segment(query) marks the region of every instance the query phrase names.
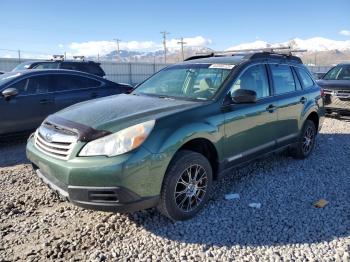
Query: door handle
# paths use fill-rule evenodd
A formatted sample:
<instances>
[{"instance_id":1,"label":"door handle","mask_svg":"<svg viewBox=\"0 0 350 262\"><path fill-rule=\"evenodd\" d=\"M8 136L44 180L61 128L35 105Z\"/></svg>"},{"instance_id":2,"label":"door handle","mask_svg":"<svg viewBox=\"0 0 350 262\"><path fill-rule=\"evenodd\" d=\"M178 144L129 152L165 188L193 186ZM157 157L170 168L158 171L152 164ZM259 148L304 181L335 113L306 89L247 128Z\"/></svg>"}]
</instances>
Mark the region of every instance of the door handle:
<instances>
[{"instance_id":1,"label":"door handle","mask_svg":"<svg viewBox=\"0 0 350 262\"><path fill-rule=\"evenodd\" d=\"M302 97L300 100L300 103L305 104L307 102L307 98L306 97Z\"/></svg>"},{"instance_id":2,"label":"door handle","mask_svg":"<svg viewBox=\"0 0 350 262\"><path fill-rule=\"evenodd\" d=\"M270 112L268 113L273 113L277 108L275 105L271 104L266 108L266 111Z\"/></svg>"},{"instance_id":3,"label":"door handle","mask_svg":"<svg viewBox=\"0 0 350 262\"><path fill-rule=\"evenodd\" d=\"M38 102L41 104L50 104L54 103L54 100L50 99L43 99Z\"/></svg>"}]
</instances>

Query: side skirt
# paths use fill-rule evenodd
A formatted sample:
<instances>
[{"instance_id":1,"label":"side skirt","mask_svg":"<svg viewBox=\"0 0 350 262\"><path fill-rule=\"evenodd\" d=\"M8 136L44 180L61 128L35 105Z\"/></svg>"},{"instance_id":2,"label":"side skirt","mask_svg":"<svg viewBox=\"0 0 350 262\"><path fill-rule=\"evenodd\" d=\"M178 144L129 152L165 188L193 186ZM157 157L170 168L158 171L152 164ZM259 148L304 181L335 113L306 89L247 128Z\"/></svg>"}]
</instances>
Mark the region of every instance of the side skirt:
<instances>
[{"instance_id":1,"label":"side skirt","mask_svg":"<svg viewBox=\"0 0 350 262\"><path fill-rule=\"evenodd\" d=\"M225 172L238 167L242 167L246 166L250 163L257 160L266 158L268 156L274 154L278 154L288 149L288 148L295 147L297 143L298 142L294 142L287 145L285 145L261 154L257 156L249 158L250 159L241 159L234 161L230 161L226 160L220 163L219 162L219 167L218 174L220 175ZM244 161L239 161L239 160L243 160Z\"/></svg>"}]
</instances>

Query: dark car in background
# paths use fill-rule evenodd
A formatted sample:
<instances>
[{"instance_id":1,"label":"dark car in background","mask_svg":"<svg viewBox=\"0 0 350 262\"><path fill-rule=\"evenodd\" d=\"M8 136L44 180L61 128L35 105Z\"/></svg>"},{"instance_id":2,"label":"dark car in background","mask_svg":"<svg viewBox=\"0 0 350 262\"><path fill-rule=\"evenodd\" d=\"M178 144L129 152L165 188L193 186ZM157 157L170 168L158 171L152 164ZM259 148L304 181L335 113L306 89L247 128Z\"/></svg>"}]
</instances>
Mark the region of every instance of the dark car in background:
<instances>
[{"instance_id":1,"label":"dark car in background","mask_svg":"<svg viewBox=\"0 0 350 262\"><path fill-rule=\"evenodd\" d=\"M340 64L332 68L326 73L322 79L317 81L318 85L319 85L324 89L325 97L325 102L326 112L330 114L346 115L350 115L350 63L348 64Z\"/></svg>"},{"instance_id":2,"label":"dark car in background","mask_svg":"<svg viewBox=\"0 0 350 262\"><path fill-rule=\"evenodd\" d=\"M5 73L6 72L0 71L0 75Z\"/></svg>"},{"instance_id":3,"label":"dark car in background","mask_svg":"<svg viewBox=\"0 0 350 262\"><path fill-rule=\"evenodd\" d=\"M93 61L77 60L46 60L44 61L30 61L24 62L16 66L12 71L19 71L29 69L64 69L80 71L96 75L102 77L106 76L105 75L105 71L101 68L100 63L97 63Z\"/></svg>"},{"instance_id":4,"label":"dark car in background","mask_svg":"<svg viewBox=\"0 0 350 262\"><path fill-rule=\"evenodd\" d=\"M80 102L100 97L131 92L132 87L125 84L118 84L97 76L81 72L68 70L24 70L26 71L10 72L0 75L0 136L15 133L29 131L37 128L40 124L48 115L74 104Z\"/></svg>"}]
</instances>

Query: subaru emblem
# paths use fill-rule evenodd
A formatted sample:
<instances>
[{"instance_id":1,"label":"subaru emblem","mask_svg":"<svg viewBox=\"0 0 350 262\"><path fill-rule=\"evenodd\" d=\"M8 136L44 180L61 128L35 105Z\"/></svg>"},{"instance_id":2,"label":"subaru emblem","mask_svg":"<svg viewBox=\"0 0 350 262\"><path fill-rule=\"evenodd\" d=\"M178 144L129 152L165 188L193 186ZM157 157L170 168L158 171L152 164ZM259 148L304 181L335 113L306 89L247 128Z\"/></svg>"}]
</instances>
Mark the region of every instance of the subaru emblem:
<instances>
[{"instance_id":1,"label":"subaru emblem","mask_svg":"<svg viewBox=\"0 0 350 262\"><path fill-rule=\"evenodd\" d=\"M48 142L52 142L52 135L49 133L48 132L45 136L45 138Z\"/></svg>"}]
</instances>

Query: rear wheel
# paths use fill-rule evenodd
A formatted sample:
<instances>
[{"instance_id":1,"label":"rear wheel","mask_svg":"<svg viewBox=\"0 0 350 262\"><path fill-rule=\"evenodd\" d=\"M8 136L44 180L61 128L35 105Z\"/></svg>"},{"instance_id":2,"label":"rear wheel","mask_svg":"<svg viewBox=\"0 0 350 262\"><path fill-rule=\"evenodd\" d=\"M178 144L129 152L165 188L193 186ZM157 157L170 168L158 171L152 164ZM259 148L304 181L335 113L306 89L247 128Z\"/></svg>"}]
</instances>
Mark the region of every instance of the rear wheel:
<instances>
[{"instance_id":1,"label":"rear wheel","mask_svg":"<svg viewBox=\"0 0 350 262\"><path fill-rule=\"evenodd\" d=\"M306 120L303 127L302 131L298 139L298 141L296 147L292 149L292 156L296 158L303 159L308 157L311 153L313 149L315 144L316 134L316 128L314 122L310 120Z\"/></svg>"},{"instance_id":2,"label":"rear wheel","mask_svg":"<svg viewBox=\"0 0 350 262\"><path fill-rule=\"evenodd\" d=\"M158 208L161 213L173 220L185 220L192 217L201 210L207 201L212 184L212 169L208 160L202 155L196 152L185 150L180 150L174 157L165 176L162 188L160 202Z\"/></svg>"}]
</instances>

